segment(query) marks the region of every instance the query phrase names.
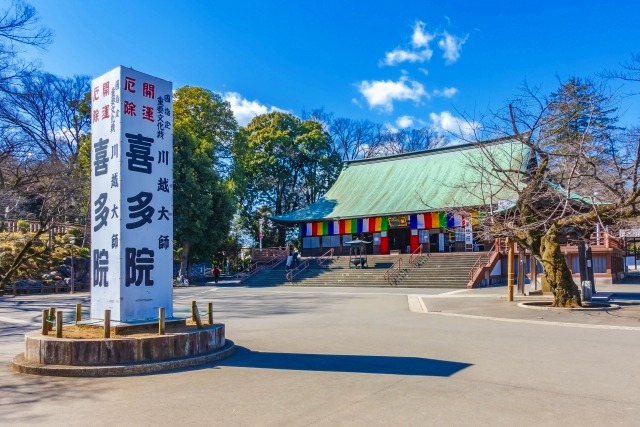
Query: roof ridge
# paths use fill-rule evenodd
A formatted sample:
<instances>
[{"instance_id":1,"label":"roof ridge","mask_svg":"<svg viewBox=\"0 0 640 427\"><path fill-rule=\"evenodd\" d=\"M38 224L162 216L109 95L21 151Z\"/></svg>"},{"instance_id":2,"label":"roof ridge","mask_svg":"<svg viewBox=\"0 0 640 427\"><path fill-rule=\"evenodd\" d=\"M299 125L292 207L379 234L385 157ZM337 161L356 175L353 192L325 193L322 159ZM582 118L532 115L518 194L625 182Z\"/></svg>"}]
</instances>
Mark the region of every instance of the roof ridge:
<instances>
[{"instance_id":1,"label":"roof ridge","mask_svg":"<svg viewBox=\"0 0 640 427\"><path fill-rule=\"evenodd\" d=\"M381 162L414 157L422 157L422 156L439 154L443 152L454 151L460 151L477 148L480 145L495 145L510 141L518 141L517 136L507 136L483 141L474 142L463 144L455 144L423 150L402 153L383 156L349 160L344 162L345 168L352 164L357 164Z\"/></svg>"}]
</instances>

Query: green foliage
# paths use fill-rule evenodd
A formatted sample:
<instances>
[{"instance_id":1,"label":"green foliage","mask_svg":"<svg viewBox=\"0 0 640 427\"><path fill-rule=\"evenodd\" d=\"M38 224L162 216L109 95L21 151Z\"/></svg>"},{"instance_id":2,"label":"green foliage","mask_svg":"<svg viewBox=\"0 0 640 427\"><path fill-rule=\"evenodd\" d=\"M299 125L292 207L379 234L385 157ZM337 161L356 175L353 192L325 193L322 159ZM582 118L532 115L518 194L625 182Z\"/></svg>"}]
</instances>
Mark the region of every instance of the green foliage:
<instances>
[{"instance_id":1,"label":"green foliage","mask_svg":"<svg viewBox=\"0 0 640 427\"><path fill-rule=\"evenodd\" d=\"M293 211L316 201L322 196L337 177L341 164L340 158L335 152L328 134L323 130L319 122L311 120L303 121L287 113L275 112L255 117L236 139L234 149L236 163L235 184L244 191L241 199L245 230L257 236L257 219L267 214L279 215ZM286 238L283 227L276 227L275 241L267 244L285 245ZM268 229L263 229L266 238L270 234Z\"/></svg>"},{"instance_id":2,"label":"green foliage","mask_svg":"<svg viewBox=\"0 0 640 427\"><path fill-rule=\"evenodd\" d=\"M231 161L230 148L237 132L238 127L228 102L224 101L220 95L199 87L184 86L175 91L173 108L174 120L174 129L178 128L194 137L198 141L196 152L209 156L218 172L226 176Z\"/></svg>"}]
</instances>

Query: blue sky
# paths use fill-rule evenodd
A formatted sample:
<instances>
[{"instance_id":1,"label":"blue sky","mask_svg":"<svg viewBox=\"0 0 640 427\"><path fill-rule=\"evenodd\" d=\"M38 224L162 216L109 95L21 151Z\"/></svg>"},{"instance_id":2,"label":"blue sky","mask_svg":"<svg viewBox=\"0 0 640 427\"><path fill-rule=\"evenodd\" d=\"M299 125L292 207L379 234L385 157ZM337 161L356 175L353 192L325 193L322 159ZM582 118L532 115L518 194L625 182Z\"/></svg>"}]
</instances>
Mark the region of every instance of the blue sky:
<instances>
[{"instance_id":1,"label":"blue sky","mask_svg":"<svg viewBox=\"0 0 640 427\"><path fill-rule=\"evenodd\" d=\"M607 70L619 70L621 63L629 60L632 52L640 50L640 6L635 1L457 1L348 1L326 0L315 2L289 1L236 1L30 0L41 16L41 22L54 30L54 42L45 52L34 52L45 70L64 77L82 73L95 77L121 64L172 81L175 88L186 85L206 87L229 100L240 124L246 124L253 115L279 109L298 115L303 111L321 107L339 117L370 120L396 128L430 126L453 129L463 113L478 119L489 110L501 108L516 94L524 81L550 92L558 88L557 77L588 76ZM623 101L624 121L639 123L640 110L629 97Z\"/></svg>"}]
</instances>

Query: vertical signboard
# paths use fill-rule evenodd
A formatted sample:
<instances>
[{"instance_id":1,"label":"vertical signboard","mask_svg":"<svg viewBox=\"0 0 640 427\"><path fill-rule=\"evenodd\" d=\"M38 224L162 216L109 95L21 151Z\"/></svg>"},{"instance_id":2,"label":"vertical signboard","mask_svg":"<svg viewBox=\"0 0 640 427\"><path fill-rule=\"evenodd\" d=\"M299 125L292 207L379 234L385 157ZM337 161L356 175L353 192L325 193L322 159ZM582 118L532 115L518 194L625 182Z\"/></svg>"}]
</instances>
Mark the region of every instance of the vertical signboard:
<instances>
[{"instance_id":1,"label":"vertical signboard","mask_svg":"<svg viewBox=\"0 0 640 427\"><path fill-rule=\"evenodd\" d=\"M165 307L167 316L172 317L172 282L173 190L172 83L123 67L119 67L92 81L91 213L92 231L91 318L102 319L105 309L110 309L112 320L124 322L141 321L157 318L158 308Z\"/></svg>"}]
</instances>

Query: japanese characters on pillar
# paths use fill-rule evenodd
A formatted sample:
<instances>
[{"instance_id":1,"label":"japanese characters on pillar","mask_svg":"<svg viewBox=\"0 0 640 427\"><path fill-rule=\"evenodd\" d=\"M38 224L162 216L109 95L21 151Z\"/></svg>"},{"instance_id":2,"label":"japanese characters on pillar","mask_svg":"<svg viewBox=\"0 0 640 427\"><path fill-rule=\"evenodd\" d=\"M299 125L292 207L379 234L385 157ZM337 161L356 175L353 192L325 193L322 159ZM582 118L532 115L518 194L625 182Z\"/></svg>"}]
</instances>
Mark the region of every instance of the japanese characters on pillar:
<instances>
[{"instance_id":1,"label":"japanese characters on pillar","mask_svg":"<svg viewBox=\"0 0 640 427\"><path fill-rule=\"evenodd\" d=\"M105 309L111 310L113 320L125 322L157 319L158 307L165 307L167 316L172 318L172 262L173 210L172 83L123 67L119 67L92 81L92 181L91 185L92 227L91 318L102 318Z\"/></svg>"}]
</instances>

